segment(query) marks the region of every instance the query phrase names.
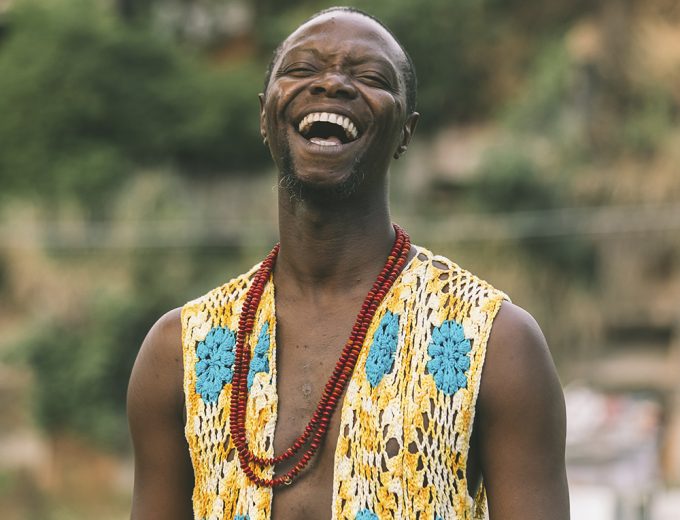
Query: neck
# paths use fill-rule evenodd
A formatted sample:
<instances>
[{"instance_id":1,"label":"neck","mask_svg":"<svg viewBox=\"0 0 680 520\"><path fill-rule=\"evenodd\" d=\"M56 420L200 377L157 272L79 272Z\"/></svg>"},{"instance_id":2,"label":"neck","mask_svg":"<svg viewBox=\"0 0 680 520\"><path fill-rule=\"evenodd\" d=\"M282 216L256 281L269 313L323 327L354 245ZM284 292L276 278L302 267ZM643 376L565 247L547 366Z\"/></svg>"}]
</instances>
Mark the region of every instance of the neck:
<instances>
[{"instance_id":1,"label":"neck","mask_svg":"<svg viewBox=\"0 0 680 520\"><path fill-rule=\"evenodd\" d=\"M372 196L354 197L341 201L313 201L291 198L285 190L279 190L279 227L281 247L276 265L275 274L279 285L283 282L289 287L295 287L300 293L345 291L371 284L383 266L394 241L394 232L391 223L385 190Z\"/></svg>"}]
</instances>

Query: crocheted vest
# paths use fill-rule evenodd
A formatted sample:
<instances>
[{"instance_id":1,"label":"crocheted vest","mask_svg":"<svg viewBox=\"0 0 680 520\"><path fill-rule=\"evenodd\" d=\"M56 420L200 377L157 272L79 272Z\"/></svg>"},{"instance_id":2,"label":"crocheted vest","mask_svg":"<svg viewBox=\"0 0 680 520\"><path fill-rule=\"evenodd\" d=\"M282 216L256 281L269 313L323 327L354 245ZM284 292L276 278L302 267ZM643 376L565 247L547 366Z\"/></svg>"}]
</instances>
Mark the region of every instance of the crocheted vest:
<instances>
[{"instance_id":1,"label":"crocheted vest","mask_svg":"<svg viewBox=\"0 0 680 520\"><path fill-rule=\"evenodd\" d=\"M335 453L332 511L332 519L355 520L410 519L429 520L476 519L485 517L486 501L483 487L475 498L469 496L466 472L470 439L487 342L494 318L505 295L445 258L418 247L418 253L404 269L375 314L342 403L340 432ZM273 490L253 485L240 468L229 432L230 394L239 314L256 266L248 272L184 306L182 313L182 333L187 421L184 428L196 477L192 500L196 520L270 520ZM273 280L267 284L255 320L251 362L248 378L247 430L253 451L272 456L277 412L276 326ZM260 473L270 479L274 470L267 468Z\"/></svg>"}]
</instances>

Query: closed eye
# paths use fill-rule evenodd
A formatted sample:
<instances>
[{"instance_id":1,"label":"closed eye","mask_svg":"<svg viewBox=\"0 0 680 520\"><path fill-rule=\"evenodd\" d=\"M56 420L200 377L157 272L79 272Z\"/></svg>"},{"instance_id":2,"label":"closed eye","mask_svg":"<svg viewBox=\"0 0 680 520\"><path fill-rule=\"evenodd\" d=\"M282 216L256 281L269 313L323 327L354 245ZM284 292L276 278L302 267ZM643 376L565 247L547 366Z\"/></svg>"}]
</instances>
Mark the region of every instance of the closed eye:
<instances>
[{"instance_id":1,"label":"closed eye","mask_svg":"<svg viewBox=\"0 0 680 520\"><path fill-rule=\"evenodd\" d=\"M376 76L365 75L358 78L365 82L378 85L380 86L387 87L389 86L383 78Z\"/></svg>"},{"instance_id":2,"label":"closed eye","mask_svg":"<svg viewBox=\"0 0 680 520\"><path fill-rule=\"evenodd\" d=\"M369 72L365 72L356 75L357 79L362 82L368 85L388 90L389 91L393 91L395 90L389 80L382 75L377 73Z\"/></svg>"},{"instance_id":3,"label":"closed eye","mask_svg":"<svg viewBox=\"0 0 680 520\"><path fill-rule=\"evenodd\" d=\"M317 69L313 66L309 64L305 64L295 63L283 68L278 71L277 76L281 76L285 75L297 77L305 77L313 74L317 72Z\"/></svg>"},{"instance_id":4,"label":"closed eye","mask_svg":"<svg viewBox=\"0 0 680 520\"><path fill-rule=\"evenodd\" d=\"M286 72L287 75L300 76L307 76L315 73L316 71L311 69L305 68L295 68L297 69L293 69Z\"/></svg>"}]
</instances>

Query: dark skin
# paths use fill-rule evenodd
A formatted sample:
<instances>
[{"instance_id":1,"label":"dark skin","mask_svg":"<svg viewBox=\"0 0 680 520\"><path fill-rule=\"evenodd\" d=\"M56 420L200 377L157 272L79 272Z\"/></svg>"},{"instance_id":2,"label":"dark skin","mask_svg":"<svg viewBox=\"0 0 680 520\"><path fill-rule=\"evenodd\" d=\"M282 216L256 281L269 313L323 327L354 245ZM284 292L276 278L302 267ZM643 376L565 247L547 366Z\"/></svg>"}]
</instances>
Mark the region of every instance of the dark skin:
<instances>
[{"instance_id":1,"label":"dark skin","mask_svg":"<svg viewBox=\"0 0 680 520\"><path fill-rule=\"evenodd\" d=\"M405 88L400 66L405 58L398 44L376 22L355 13L332 12L306 23L287 39L266 92L261 95L261 131L280 170L290 167L305 189L302 195L279 188L280 252L275 269L277 318L278 419L275 432L275 453L280 453L291 445L311 416L347 338L362 301L382 267L393 240L387 197L387 171L392 158L405 153L419 116L406 110ZM467 473L470 494L474 495L483 477L487 490L491 520L569 519L569 506L564 461L565 417L563 396L545 340L533 318L514 304L503 303L492 329L480 390ZM193 476L184 434L180 310L165 314L153 327L142 345L129 385L128 411L135 452L135 481L132 518L136 520L190 519ZM272 518L277 520L330 519L334 453L339 430L339 412L335 412L326 440L304 474L293 485L275 489ZM311 143L297 132L299 121L309 112L332 112L350 117L360 131L358 140L330 148ZM362 180L340 198L333 190L357 176L357 156Z\"/></svg>"}]
</instances>

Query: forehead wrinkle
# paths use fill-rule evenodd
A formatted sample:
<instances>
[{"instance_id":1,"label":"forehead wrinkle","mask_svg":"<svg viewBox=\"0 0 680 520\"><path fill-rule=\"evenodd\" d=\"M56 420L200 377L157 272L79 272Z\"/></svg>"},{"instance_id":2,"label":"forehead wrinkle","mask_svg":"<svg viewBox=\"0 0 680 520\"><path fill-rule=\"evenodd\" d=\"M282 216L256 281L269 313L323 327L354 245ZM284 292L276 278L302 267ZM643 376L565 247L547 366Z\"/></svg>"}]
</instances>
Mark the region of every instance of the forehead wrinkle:
<instances>
[{"instance_id":1,"label":"forehead wrinkle","mask_svg":"<svg viewBox=\"0 0 680 520\"><path fill-rule=\"evenodd\" d=\"M284 40L281 55L277 64L277 68L285 56L300 44L308 42L314 45L317 41L326 42L328 32L340 24L351 25L355 37L348 40L342 42L351 49L356 48L358 41L366 40L378 43L381 49L384 49L383 56L403 83L403 67L408 66L408 58L400 45L386 29L370 18L357 13L333 12L315 18L300 26ZM317 35L308 33L315 27L329 25L329 30Z\"/></svg>"}]
</instances>

